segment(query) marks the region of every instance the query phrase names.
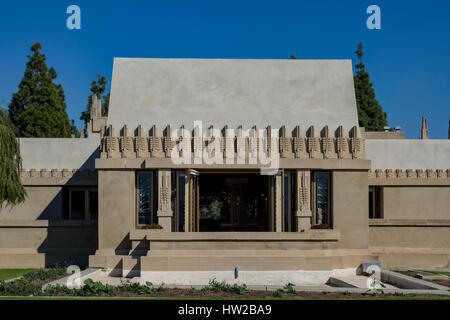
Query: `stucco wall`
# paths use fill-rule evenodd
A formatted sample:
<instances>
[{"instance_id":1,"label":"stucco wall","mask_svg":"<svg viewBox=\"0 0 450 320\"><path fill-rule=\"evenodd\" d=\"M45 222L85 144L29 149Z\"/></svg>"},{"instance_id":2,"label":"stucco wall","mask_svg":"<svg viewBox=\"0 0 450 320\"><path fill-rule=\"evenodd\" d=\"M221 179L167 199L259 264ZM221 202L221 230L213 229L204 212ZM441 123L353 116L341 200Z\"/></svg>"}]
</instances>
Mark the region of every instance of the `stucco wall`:
<instances>
[{"instance_id":1,"label":"stucco wall","mask_svg":"<svg viewBox=\"0 0 450 320\"><path fill-rule=\"evenodd\" d=\"M22 163L23 169L62 169L89 169L94 170L95 166L95 158L99 158L99 153L100 139L98 135L94 134L91 138L81 139L83 138L20 138L20 148L22 159Z\"/></svg>"},{"instance_id":2,"label":"stucco wall","mask_svg":"<svg viewBox=\"0 0 450 320\"><path fill-rule=\"evenodd\" d=\"M63 201L62 197L61 186L34 186L32 187L25 187L27 194L26 200L14 207L5 207L0 210L0 220L41 220L46 219L53 220L57 220L61 219L63 207Z\"/></svg>"},{"instance_id":3,"label":"stucco wall","mask_svg":"<svg viewBox=\"0 0 450 320\"><path fill-rule=\"evenodd\" d=\"M383 208L384 218L389 219L450 219L450 186L413 186L409 187L405 186L397 187L385 187L383 189Z\"/></svg>"},{"instance_id":4,"label":"stucco wall","mask_svg":"<svg viewBox=\"0 0 450 320\"><path fill-rule=\"evenodd\" d=\"M442 226L425 226L409 225L406 222L404 225L396 224L398 225L370 226L370 245L374 247L399 247L422 248L449 248L450 240L450 225Z\"/></svg>"},{"instance_id":5,"label":"stucco wall","mask_svg":"<svg viewBox=\"0 0 450 320\"><path fill-rule=\"evenodd\" d=\"M378 139L368 139L365 141L366 149L366 159L372 160L372 170L379 169L441 169L445 170L450 168L450 140L428 140Z\"/></svg>"},{"instance_id":6,"label":"stucco wall","mask_svg":"<svg viewBox=\"0 0 450 320\"><path fill-rule=\"evenodd\" d=\"M74 263L87 265L89 255L95 252L97 245L97 224L80 221L66 221L50 222L46 220L32 221L8 220L0 221L0 268L12 268L43 267L51 265L55 263Z\"/></svg>"},{"instance_id":7,"label":"stucco wall","mask_svg":"<svg viewBox=\"0 0 450 320\"><path fill-rule=\"evenodd\" d=\"M332 179L333 187L332 201L333 205L333 228L340 231L341 238L338 242L338 248L368 248L368 179L367 171L333 171Z\"/></svg>"},{"instance_id":8,"label":"stucco wall","mask_svg":"<svg viewBox=\"0 0 450 320\"><path fill-rule=\"evenodd\" d=\"M113 170L99 170L99 250L109 250L113 252L117 252L130 249L129 233L135 226L135 203L136 199L135 190L135 172L132 170L127 171Z\"/></svg>"}]
</instances>

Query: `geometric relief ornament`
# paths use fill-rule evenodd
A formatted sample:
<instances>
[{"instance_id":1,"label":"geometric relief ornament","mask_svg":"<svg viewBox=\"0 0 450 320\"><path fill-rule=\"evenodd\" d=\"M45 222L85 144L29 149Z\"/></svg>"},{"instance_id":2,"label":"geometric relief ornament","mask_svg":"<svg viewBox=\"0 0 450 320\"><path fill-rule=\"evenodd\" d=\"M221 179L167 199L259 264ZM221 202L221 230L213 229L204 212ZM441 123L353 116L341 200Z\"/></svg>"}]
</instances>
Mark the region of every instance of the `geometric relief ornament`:
<instances>
[{"instance_id":1,"label":"geometric relief ornament","mask_svg":"<svg viewBox=\"0 0 450 320\"><path fill-rule=\"evenodd\" d=\"M298 231L307 230L311 229L311 221L312 215L310 205L310 170L297 170L297 185L296 202L297 208L296 215L297 219Z\"/></svg>"}]
</instances>

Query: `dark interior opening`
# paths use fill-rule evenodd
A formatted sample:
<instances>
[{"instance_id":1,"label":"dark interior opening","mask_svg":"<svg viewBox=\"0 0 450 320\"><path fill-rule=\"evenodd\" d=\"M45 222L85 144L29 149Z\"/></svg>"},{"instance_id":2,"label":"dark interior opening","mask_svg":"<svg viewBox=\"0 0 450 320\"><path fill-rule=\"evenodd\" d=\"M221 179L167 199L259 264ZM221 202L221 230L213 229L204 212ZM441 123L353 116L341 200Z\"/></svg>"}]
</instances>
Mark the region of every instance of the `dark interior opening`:
<instances>
[{"instance_id":1,"label":"dark interior opening","mask_svg":"<svg viewBox=\"0 0 450 320\"><path fill-rule=\"evenodd\" d=\"M199 181L199 227L200 231L269 231L269 183L268 176L260 175L259 172L254 174L243 173L229 174L201 173Z\"/></svg>"}]
</instances>

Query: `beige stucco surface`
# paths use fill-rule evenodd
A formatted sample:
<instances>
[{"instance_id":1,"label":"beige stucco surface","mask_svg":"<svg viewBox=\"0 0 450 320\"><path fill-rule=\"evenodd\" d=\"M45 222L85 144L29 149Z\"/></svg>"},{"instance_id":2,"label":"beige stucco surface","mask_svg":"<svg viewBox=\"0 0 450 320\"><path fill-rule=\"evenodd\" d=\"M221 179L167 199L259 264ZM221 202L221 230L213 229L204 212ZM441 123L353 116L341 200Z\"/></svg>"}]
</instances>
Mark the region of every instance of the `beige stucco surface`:
<instances>
[{"instance_id":1,"label":"beige stucco surface","mask_svg":"<svg viewBox=\"0 0 450 320\"><path fill-rule=\"evenodd\" d=\"M445 170L450 168L450 140L439 140L435 139L431 140L395 139L368 139L365 141L366 149L366 159L372 160L372 170L379 169L441 169Z\"/></svg>"},{"instance_id":2,"label":"beige stucco surface","mask_svg":"<svg viewBox=\"0 0 450 320\"><path fill-rule=\"evenodd\" d=\"M135 228L135 218L136 220L135 205L136 198L135 191L135 172L131 170L126 171L112 170L99 170L99 250L112 250L113 253L116 250L128 250L130 247L129 234L131 230Z\"/></svg>"},{"instance_id":3,"label":"beige stucco surface","mask_svg":"<svg viewBox=\"0 0 450 320\"><path fill-rule=\"evenodd\" d=\"M368 178L367 171L333 171L332 180L333 187L332 194L332 205L333 228L341 231L341 238L338 244L338 248L368 248Z\"/></svg>"},{"instance_id":4,"label":"beige stucco surface","mask_svg":"<svg viewBox=\"0 0 450 320\"><path fill-rule=\"evenodd\" d=\"M383 202L384 218L389 219L450 219L450 187L446 186L428 186L424 187L416 186L409 187L406 186L402 187L383 187Z\"/></svg>"},{"instance_id":5,"label":"beige stucco surface","mask_svg":"<svg viewBox=\"0 0 450 320\"><path fill-rule=\"evenodd\" d=\"M370 245L376 247L399 247L422 248L448 248L450 241L450 226L445 226L370 226Z\"/></svg>"},{"instance_id":6,"label":"beige stucco surface","mask_svg":"<svg viewBox=\"0 0 450 320\"><path fill-rule=\"evenodd\" d=\"M67 263L73 263L84 265L88 264L88 255L94 253L97 246L97 224L89 223L81 221L65 221L55 222L44 220L35 221L31 220L2 220L0 223L0 268L24 268L31 267L36 268L50 266L56 263L62 264Z\"/></svg>"},{"instance_id":7,"label":"beige stucco surface","mask_svg":"<svg viewBox=\"0 0 450 320\"><path fill-rule=\"evenodd\" d=\"M99 157L99 151L100 139L98 135L92 133L92 137L84 139L78 138L20 138L20 150L22 158L22 163L23 169L29 170L30 169L71 169L89 169L93 170L95 167L94 159Z\"/></svg>"},{"instance_id":8,"label":"beige stucco surface","mask_svg":"<svg viewBox=\"0 0 450 320\"><path fill-rule=\"evenodd\" d=\"M36 187L25 187L27 194L26 201L13 207L5 207L0 210L0 220L40 220L44 219L57 220L61 219L63 205L62 202L62 194L60 186L40 186Z\"/></svg>"},{"instance_id":9,"label":"beige stucco surface","mask_svg":"<svg viewBox=\"0 0 450 320\"><path fill-rule=\"evenodd\" d=\"M358 125L356 109L351 60L258 60L202 59L145 59L115 58L114 61L108 122L120 130L125 123L130 128L136 128L140 123L145 130L155 123L161 130L168 124L177 127L184 124L191 129L195 120L202 120L204 129L213 124L217 129L227 125L231 128L237 128L240 124L249 129L254 125L263 128L270 124L274 128L285 125L289 132L298 124L305 129L313 125L320 129L327 125L334 130L341 125L348 130Z\"/></svg>"}]
</instances>

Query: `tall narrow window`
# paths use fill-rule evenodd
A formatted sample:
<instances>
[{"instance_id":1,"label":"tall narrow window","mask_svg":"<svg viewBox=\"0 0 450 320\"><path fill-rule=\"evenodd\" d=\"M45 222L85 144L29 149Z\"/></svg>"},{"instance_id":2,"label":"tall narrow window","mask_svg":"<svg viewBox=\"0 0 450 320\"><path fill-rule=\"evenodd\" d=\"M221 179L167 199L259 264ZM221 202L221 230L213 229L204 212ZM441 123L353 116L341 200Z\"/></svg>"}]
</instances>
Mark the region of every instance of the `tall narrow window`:
<instances>
[{"instance_id":1,"label":"tall narrow window","mask_svg":"<svg viewBox=\"0 0 450 320\"><path fill-rule=\"evenodd\" d=\"M71 190L71 220L84 220L85 218L85 213L86 209L85 206L86 202L85 195L85 191L83 190Z\"/></svg>"},{"instance_id":2,"label":"tall narrow window","mask_svg":"<svg viewBox=\"0 0 450 320\"><path fill-rule=\"evenodd\" d=\"M284 172L284 181L283 190L284 194L283 199L284 199L283 214L283 231L287 232L290 231L296 231L295 214L295 194L296 196L295 190L296 182L295 180L296 176L295 171L290 171L288 170Z\"/></svg>"},{"instance_id":3,"label":"tall narrow window","mask_svg":"<svg viewBox=\"0 0 450 320\"><path fill-rule=\"evenodd\" d=\"M317 172L313 172L312 179L312 184L311 191L312 189L313 219L313 223L316 228L331 228L331 203L330 199L331 191L330 193L331 185L330 172L325 172L319 171Z\"/></svg>"},{"instance_id":4,"label":"tall narrow window","mask_svg":"<svg viewBox=\"0 0 450 320\"><path fill-rule=\"evenodd\" d=\"M179 232L185 232L185 198L186 187L185 189L187 174L183 171L172 171L171 177L172 181L171 186L172 190L171 195L172 193L172 207L174 211L172 222L172 231Z\"/></svg>"},{"instance_id":5,"label":"tall narrow window","mask_svg":"<svg viewBox=\"0 0 450 320\"><path fill-rule=\"evenodd\" d=\"M178 220L178 230L176 231L184 232L185 230L185 193L186 179L187 177L185 173L179 173L178 176L177 186L178 194L177 212Z\"/></svg>"},{"instance_id":6,"label":"tall narrow window","mask_svg":"<svg viewBox=\"0 0 450 320\"><path fill-rule=\"evenodd\" d=\"M383 217L382 210L382 187L378 186L370 186L369 189L369 218L372 219L379 219Z\"/></svg>"},{"instance_id":7,"label":"tall narrow window","mask_svg":"<svg viewBox=\"0 0 450 320\"><path fill-rule=\"evenodd\" d=\"M93 220L98 220L98 192L96 191L88 191L89 207L90 219Z\"/></svg>"},{"instance_id":8,"label":"tall narrow window","mask_svg":"<svg viewBox=\"0 0 450 320\"><path fill-rule=\"evenodd\" d=\"M155 184L155 180L153 172L137 172L137 198L138 220L138 225L148 225L153 223L157 223L157 219L155 209L155 203L154 199L156 195Z\"/></svg>"}]
</instances>

